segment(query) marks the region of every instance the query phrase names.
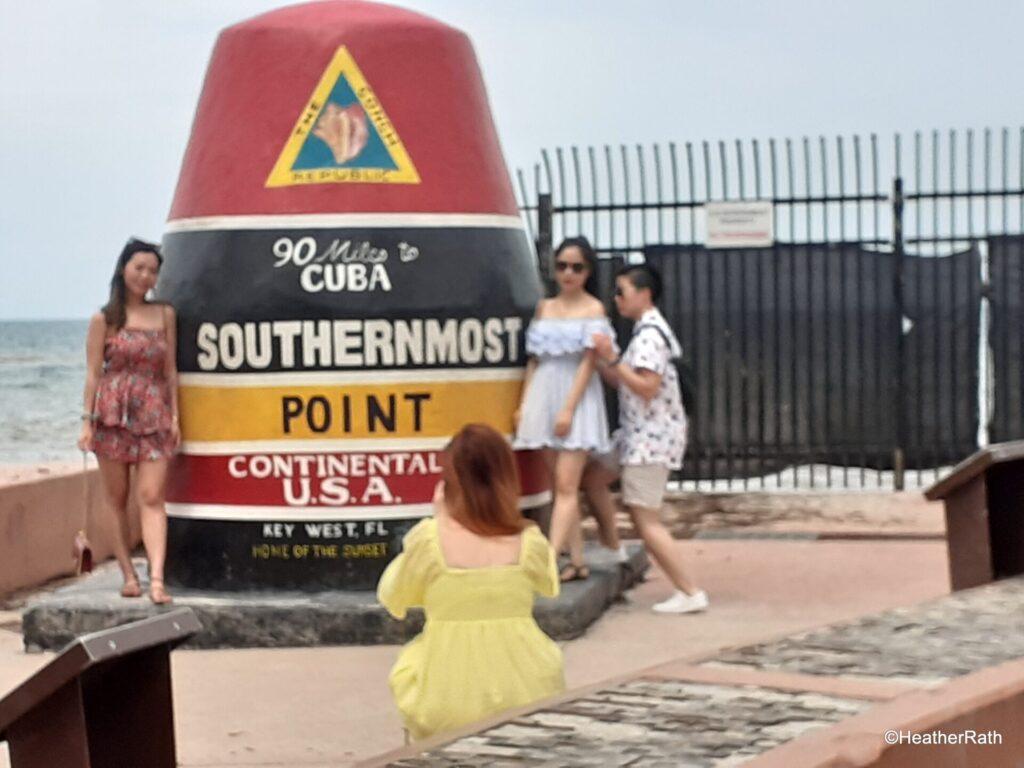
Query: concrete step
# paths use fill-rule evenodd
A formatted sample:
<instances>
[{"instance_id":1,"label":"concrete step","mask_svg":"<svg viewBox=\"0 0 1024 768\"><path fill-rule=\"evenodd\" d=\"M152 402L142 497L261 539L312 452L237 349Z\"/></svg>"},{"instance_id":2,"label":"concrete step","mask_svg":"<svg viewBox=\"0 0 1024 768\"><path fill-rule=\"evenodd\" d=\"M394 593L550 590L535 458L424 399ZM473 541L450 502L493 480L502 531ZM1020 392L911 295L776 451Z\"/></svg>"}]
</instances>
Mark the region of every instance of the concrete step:
<instances>
[{"instance_id":1,"label":"concrete step","mask_svg":"<svg viewBox=\"0 0 1024 768\"><path fill-rule=\"evenodd\" d=\"M176 588L172 607L156 607L146 597L125 599L119 595L121 575L112 562L72 584L30 600L21 619L26 650L58 650L75 637L144 618L163 610L179 607L193 608L204 628L185 645L194 648L295 647L334 645L403 644L422 630L422 611L412 611L404 621L393 620L378 603L374 592L337 590L311 593L274 591L216 592ZM534 613L542 629L557 641L578 638L606 609L641 578L649 566L645 551L639 544L628 545L629 562L619 565L611 551L589 544L585 556L591 571L589 579L565 583L557 599L537 599ZM145 574L145 560L136 563L139 574Z\"/></svg>"}]
</instances>

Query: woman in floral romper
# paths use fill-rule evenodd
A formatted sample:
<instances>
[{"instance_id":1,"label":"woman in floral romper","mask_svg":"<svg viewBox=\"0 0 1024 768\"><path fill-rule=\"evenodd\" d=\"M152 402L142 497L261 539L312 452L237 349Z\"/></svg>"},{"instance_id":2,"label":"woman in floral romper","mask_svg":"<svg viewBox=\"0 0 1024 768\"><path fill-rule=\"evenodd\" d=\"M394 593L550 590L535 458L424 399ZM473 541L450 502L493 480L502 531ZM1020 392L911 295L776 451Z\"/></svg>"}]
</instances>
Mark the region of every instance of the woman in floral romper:
<instances>
[{"instance_id":1,"label":"woman in floral romper","mask_svg":"<svg viewBox=\"0 0 1024 768\"><path fill-rule=\"evenodd\" d=\"M81 433L78 444L82 450L93 450L97 456L107 504L119 524L114 550L123 575L122 597L141 597L142 587L130 556L131 538L127 509L130 466L136 466L137 499L140 512L142 537L149 563L149 599L157 605L172 602L164 583L167 525L164 501L168 463L181 441L178 421L175 313L171 306L146 300L155 285L162 258L156 245L133 239L123 248L112 279L110 301L91 318L86 345L87 365Z\"/></svg>"}]
</instances>

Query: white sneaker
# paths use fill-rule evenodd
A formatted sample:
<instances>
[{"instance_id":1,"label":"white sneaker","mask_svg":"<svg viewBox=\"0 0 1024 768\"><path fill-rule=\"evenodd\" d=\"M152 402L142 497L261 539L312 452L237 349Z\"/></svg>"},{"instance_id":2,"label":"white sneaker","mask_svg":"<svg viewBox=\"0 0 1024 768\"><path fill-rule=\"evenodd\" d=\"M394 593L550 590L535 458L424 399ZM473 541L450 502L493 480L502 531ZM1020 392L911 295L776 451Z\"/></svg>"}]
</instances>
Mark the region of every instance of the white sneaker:
<instances>
[{"instance_id":1,"label":"white sneaker","mask_svg":"<svg viewBox=\"0 0 1024 768\"><path fill-rule=\"evenodd\" d=\"M706 593L702 590L689 594L677 590L670 598L654 605L651 609L655 612L662 613L682 614L705 611L709 606L709 601Z\"/></svg>"}]
</instances>

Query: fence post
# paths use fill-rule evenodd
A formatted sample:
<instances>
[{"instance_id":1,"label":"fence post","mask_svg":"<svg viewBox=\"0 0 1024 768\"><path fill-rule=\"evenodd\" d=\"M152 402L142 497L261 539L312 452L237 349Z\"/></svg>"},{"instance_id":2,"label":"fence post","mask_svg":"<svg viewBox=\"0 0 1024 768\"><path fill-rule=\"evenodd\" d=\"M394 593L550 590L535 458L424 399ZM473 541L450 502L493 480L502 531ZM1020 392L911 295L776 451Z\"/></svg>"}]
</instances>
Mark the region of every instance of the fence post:
<instances>
[{"instance_id":1,"label":"fence post","mask_svg":"<svg viewBox=\"0 0 1024 768\"><path fill-rule=\"evenodd\" d=\"M905 359L906 357L904 323L905 314L904 289L904 266L903 214L904 210L903 181L898 175L894 180L893 189L893 253L895 264L893 288L898 327L897 332L896 366L894 408L894 422L896 430L896 444L893 449L894 489L900 491L905 489L906 445Z\"/></svg>"},{"instance_id":2,"label":"fence post","mask_svg":"<svg viewBox=\"0 0 1024 768\"><path fill-rule=\"evenodd\" d=\"M553 210L552 197L550 193L538 193L538 227L537 250L538 266L542 281L545 286L549 286L552 279L553 225Z\"/></svg>"}]
</instances>

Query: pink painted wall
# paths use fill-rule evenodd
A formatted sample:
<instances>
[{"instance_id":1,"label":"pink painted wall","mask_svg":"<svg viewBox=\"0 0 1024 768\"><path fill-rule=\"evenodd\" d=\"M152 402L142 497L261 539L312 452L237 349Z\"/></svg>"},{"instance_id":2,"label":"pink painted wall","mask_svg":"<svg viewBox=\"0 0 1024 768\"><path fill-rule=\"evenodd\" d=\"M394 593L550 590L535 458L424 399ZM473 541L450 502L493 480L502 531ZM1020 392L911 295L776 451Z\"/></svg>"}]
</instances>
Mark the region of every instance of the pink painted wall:
<instances>
[{"instance_id":1,"label":"pink painted wall","mask_svg":"<svg viewBox=\"0 0 1024 768\"><path fill-rule=\"evenodd\" d=\"M94 561L98 563L111 556L114 525L113 517L104 509L98 470L89 470L84 478L88 489L83 490L83 476L81 472L18 482L0 486L0 596L45 583L55 578L72 575L75 569L72 551L75 534L83 525L83 501L87 494L91 521L87 533L93 549ZM134 503L131 507L134 541L138 542L138 516Z\"/></svg>"}]
</instances>

